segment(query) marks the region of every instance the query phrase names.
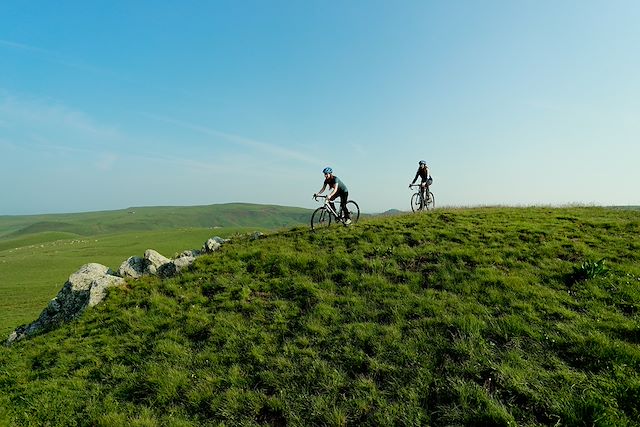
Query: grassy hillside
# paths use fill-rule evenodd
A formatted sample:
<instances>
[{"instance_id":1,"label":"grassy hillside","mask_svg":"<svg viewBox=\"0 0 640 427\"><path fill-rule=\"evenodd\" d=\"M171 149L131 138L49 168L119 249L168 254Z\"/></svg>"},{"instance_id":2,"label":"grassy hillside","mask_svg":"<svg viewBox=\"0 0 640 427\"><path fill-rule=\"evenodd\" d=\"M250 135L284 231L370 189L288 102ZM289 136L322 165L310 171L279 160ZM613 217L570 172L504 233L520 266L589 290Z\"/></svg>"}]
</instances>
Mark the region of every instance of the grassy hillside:
<instances>
[{"instance_id":1,"label":"grassy hillside","mask_svg":"<svg viewBox=\"0 0 640 427\"><path fill-rule=\"evenodd\" d=\"M4 336L20 325L34 320L51 299L58 293L70 275L83 265L90 262L96 262L117 270L120 264L130 256L142 256L146 249L152 248L169 257L173 257L177 253L187 249L199 249L206 240L214 235L225 237L256 230L255 228L243 228L227 227L214 230L210 229L196 228L169 230L131 232L120 234L71 238L61 233L37 233L17 240L5 241L11 249L3 249L0 241L0 336ZM68 237L61 240L54 237Z\"/></svg>"},{"instance_id":2,"label":"grassy hillside","mask_svg":"<svg viewBox=\"0 0 640 427\"><path fill-rule=\"evenodd\" d=\"M171 256L182 250L199 248L206 239L215 235L226 237L238 233L260 230L264 231L308 222L311 210L278 206L234 203L221 205L182 207L158 207L130 208L125 210L68 214L24 216L0 216L0 336L4 336L16 327L37 317L49 300L55 296L69 276L82 265L89 262L98 262L117 270L121 262L133 255L141 256L146 249L152 248L167 256Z\"/></svg>"},{"instance_id":3,"label":"grassy hillside","mask_svg":"<svg viewBox=\"0 0 640 427\"><path fill-rule=\"evenodd\" d=\"M640 211L592 208L487 208L451 210L364 220L351 228L334 228L313 234L304 226L254 241L236 239L214 254L200 258L193 270L170 281L148 278L111 292L106 303L86 312L81 319L58 330L0 350L0 425L188 426L193 425L639 425L640 412Z\"/></svg>"},{"instance_id":4,"label":"grassy hillside","mask_svg":"<svg viewBox=\"0 0 640 427\"><path fill-rule=\"evenodd\" d=\"M240 203L183 207L135 207L122 210L83 213L18 216L0 216L0 240L14 239L35 233L50 232L72 233L82 236L121 233L132 231L158 230L191 227L201 228L214 227L246 227L277 228L297 225L308 221L311 211L307 209L281 206Z\"/></svg>"}]
</instances>

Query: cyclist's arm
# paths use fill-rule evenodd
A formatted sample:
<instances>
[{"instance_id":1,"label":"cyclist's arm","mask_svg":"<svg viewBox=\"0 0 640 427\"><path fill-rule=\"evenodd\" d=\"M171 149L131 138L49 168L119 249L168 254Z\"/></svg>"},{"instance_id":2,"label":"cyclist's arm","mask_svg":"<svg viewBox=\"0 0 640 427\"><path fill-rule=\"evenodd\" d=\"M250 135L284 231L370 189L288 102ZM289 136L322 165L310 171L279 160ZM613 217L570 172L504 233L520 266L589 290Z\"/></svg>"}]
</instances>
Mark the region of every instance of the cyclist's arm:
<instances>
[{"instance_id":1,"label":"cyclist's arm","mask_svg":"<svg viewBox=\"0 0 640 427\"><path fill-rule=\"evenodd\" d=\"M322 188L321 189L318 193L315 193L318 195L323 193L327 185L328 184L324 183Z\"/></svg>"},{"instance_id":2,"label":"cyclist's arm","mask_svg":"<svg viewBox=\"0 0 640 427\"><path fill-rule=\"evenodd\" d=\"M419 169L416 173L416 174L412 182L411 181L411 185L413 185L419 176L419 171L420 173Z\"/></svg>"},{"instance_id":3,"label":"cyclist's arm","mask_svg":"<svg viewBox=\"0 0 640 427\"><path fill-rule=\"evenodd\" d=\"M337 182L333 187L330 187L330 190L328 194L327 195L327 199L329 199L337 192L338 188Z\"/></svg>"}]
</instances>

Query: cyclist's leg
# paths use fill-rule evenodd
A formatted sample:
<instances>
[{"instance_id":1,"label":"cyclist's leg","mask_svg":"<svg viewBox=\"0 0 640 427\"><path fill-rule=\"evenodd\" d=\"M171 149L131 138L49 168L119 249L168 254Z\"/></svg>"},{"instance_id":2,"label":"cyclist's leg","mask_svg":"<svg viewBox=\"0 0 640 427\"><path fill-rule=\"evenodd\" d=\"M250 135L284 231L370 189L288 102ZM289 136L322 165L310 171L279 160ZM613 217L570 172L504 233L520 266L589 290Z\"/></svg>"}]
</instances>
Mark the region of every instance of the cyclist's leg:
<instances>
[{"instance_id":1,"label":"cyclist's leg","mask_svg":"<svg viewBox=\"0 0 640 427\"><path fill-rule=\"evenodd\" d=\"M421 182L420 190L421 196L421 209L426 203L426 198L429 192L425 193L426 183L425 181Z\"/></svg>"},{"instance_id":2,"label":"cyclist's leg","mask_svg":"<svg viewBox=\"0 0 640 427\"><path fill-rule=\"evenodd\" d=\"M329 200L328 198L329 204L334 212L337 212L335 208L335 204L333 202L337 196L337 194L334 194Z\"/></svg>"},{"instance_id":3,"label":"cyclist's leg","mask_svg":"<svg viewBox=\"0 0 640 427\"><path fill-rule=\"evenodd\" d=\"M349 220L350 218L350 214L346 205L348 197L348 192L340 192L341 204L341 208L342 214L345 220Z\"/></svg>"}]
</instances>

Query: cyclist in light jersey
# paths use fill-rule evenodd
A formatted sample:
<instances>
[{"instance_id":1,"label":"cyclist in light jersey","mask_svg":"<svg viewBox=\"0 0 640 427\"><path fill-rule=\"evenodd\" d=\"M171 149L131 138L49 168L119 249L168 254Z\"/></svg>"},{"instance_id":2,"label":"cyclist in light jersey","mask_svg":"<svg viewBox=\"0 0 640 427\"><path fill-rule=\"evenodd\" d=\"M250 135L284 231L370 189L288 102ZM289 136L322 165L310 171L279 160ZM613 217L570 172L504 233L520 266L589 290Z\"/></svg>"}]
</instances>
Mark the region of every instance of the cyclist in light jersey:
<instances>
[{"instance_id":1,"label":"cyclist in light jersey","mask_svg":"<svg viewBox=\"0 0 640 427\"><path fill-rule=\"evenodd\" d=\"M339 196L341 209L345 219L345 224L351 224L350 214L346 206L348 195L348 188L337 176L333 175L332 168L330 167L323 168L323 173L325 177L325 180L321 189L318 193L314 194L314 197L323 193L327 186L329 187L329 192L326 199L330 202L332 208L335 210L333 200Z\"/></svg>"}]
</instances>

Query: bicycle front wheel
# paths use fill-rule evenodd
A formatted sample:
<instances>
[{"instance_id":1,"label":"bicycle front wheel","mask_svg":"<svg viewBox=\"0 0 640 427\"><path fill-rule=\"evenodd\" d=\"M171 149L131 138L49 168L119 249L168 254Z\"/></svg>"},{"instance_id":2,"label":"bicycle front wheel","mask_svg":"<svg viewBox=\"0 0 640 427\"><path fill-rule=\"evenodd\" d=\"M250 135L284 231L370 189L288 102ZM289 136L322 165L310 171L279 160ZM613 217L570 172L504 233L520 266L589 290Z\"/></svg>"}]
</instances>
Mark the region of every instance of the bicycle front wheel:
<instances>
[{"instance_id":1,"label":"bicycle front wheel","mask_svg":"<svg viewBox=\"0 0 640 427\"><path fill-rule=\"evenodd\" d=\"M429 192L428 194L428 198L425 204L425 208L428 210L429 209L434 209L435 207L435 198L432 192Z\"/></svg>"},{"instance_id":2,"label":"bicycle front wheel","mask_svg":"<svg viewBox=\"0 0 640 427\"><path fill-rule=\"evenodd\" d=\"M422 203L421 196L419 192L416 193L411 196L411 208L413 212L414 212L418 211L422 209Z\"/></svg>"},{"instance_id":3,"label":"bicycle front wheel","mask_svg":"<svg viewBox=\"0 0 640 427\"><path fill-rule=\"evenodd\" d=\"M313 213L311 219L311 229L314 230L321 228L324 228L329 226L331 222L331 215L325 207L318 207Z\"/></svg>"},{"instance_id":4,"label":"bicycle front wheel","mask_svg":"<svg viewBox=\"0 0 640 427\"><path fill-rule=\"evenodd\" d=\"M352 222L352 223L356 223L358 221L360 213L359 207L355 201L350 200L346 202L346 207L349 213L350 218Z\"/></svg>"}]
</instances>

